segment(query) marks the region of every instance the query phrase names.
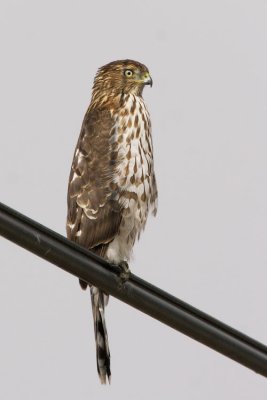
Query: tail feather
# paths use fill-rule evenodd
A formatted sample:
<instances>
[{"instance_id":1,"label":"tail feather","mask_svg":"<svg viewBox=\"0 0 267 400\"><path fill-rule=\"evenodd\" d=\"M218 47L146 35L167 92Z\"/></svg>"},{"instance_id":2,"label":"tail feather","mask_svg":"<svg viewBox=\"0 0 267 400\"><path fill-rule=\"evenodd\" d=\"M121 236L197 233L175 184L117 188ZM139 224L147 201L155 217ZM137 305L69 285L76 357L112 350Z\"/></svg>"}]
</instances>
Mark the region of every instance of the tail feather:
<instances>
[{"instance_id":1,"label":"tail feather","mask_svg":"<svg viewBox=\"0 0 267 400\"><path fill-rule=\"evenodd\" d=\"M105 305L107 305L108 300L108 296L101 291L97 287L91 286L91 297L93 314L94 322L94 326L96 346L96 352L97 368L100 380L102 384L106 383L107 377L110 384L111 377L110 364L110 355L108 342L108 338L105 320Z\"/></svg>"}]
</instances>

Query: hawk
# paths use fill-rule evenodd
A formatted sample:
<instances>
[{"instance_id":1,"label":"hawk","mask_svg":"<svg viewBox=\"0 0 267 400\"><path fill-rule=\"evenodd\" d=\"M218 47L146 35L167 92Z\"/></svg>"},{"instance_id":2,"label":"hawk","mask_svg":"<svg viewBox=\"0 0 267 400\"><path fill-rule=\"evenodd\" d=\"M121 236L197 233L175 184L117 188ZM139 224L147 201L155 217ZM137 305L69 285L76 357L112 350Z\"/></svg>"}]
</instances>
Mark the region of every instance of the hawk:
<instances>
[{"instance_id":1,"label":"hawk","mask_svg":"<svg viewBox=\"0 0 267 400\"><path fill-rule=\"evenodd\" d=\"M127 267L134 243L145 226L149 211L156 215L157 203L157 190L154 169L150 117L142 97L143 88L146 84L152 86L152 79L146 66L133 60L121 60L109 63L99 69L94 80L91 102L83 120L81 131L75 151L69 179L68 196L67 235L69 239L89 249L112 263ZM109 296L96 287L90 286L95 333L97 368L101 383L106 383L106 379L110 380L111 375L110 366L110 354L104 312ZM81 288L86 289L87 283L80 280Z\"/></svg>"}]
</instances>

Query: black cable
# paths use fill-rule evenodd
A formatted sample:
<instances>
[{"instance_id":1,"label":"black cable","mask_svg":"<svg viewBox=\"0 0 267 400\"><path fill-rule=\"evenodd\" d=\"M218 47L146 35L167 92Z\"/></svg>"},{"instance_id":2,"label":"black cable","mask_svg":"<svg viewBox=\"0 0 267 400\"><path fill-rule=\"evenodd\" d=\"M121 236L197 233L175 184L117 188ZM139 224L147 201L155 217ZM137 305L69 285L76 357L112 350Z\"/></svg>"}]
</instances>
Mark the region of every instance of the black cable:
<instances>
[{"instance_id":1,"label":"black cable","mask_svg":"<svg viewBox=\"0 0 267 400\"><path fill-rule=\"evenodd\" d=\"M0 203L0 234L4 237L81 279L101 288L108 293L130 305L194 339L266 377L267 377L267 347L251 338L228 326L193 307L156 287L132 274L127 282L122 286L118 275L119 269L87 250L12 209Z\"/></svg>"}]
</instances>

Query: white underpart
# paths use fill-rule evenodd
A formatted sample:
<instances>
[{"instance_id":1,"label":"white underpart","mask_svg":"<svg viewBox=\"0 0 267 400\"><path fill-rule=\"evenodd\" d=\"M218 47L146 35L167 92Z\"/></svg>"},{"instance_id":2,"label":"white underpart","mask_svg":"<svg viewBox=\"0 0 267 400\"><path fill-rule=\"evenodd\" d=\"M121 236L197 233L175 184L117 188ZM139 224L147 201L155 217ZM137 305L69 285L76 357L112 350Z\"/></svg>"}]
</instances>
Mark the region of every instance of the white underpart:
<instances>
[{"instance_id":1,"label":"white underpart","mask_svg":"<svg viewBox=\"0 0 267 400\"><path fill-rule=\"evenodd\" d=\"M118 234L109 245L106 256L111 262L116 263L129 260L136 237L139 236L145 225L149 209L151 205L149 186L152 186L151 182L153 170L153 156L149 149L152 149L152 142L150 129L150 118L142 97L131 95L125 106L129 113L135 97L136 103L136 107L133 116L130 115L126 116L114 115L117 119L115 137L111 139L116 141L119 136L118 128L126 123L130 117L132 120L132 127L126 127L123 133L123 140L119 146L119 157L121 161L118 166L116 176L113 181L118 184L120 189L137 194L138 200L122 197L120 200L124 210L122 218L123 220ZM127 138L131 137L132 133L137 130L134 126L135 115L138 115L138 125L140 128L140 134L138 139L134 133L134 138L127 142ZM145 125L142 119L143 114L147 124L147 133L145 130ZM146 193L146 201L141 200L141 196ZM125 180L127 165L129 169L126 182ZM130 178L135 175L135 182L131 183ZM131 159L126 158L130 149L131 153ZM152 165L151 173L149 176L149 165ZM133 172L135 164L137 168L137 172ZM146 178L142 183L141 179L142 175ZM142 114L139 112L141 106ZM149 145L146 141L149 140Z\"/></svg>"}]
</instances>

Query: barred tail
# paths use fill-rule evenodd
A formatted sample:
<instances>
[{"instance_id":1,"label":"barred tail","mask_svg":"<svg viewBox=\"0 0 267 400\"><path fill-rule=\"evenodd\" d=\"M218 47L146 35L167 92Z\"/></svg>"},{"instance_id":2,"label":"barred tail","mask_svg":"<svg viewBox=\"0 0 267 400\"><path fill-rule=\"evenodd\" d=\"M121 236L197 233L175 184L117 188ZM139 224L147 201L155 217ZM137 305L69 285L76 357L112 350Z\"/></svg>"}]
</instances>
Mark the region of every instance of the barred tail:
<instances>
[{"instance_id":1,"label":"barred tail","mask_svg":"<svg viewBox=\"0 0 267 400\"><path fill-rule=\"evenodd\" d=\"M108 342L108 338L105 320L105 305L107 305L108 300L108 296L101 291L97 287L91 286L91 296L93 315L96 346L96 352L97 368L100 380L102 384L106 384L106 378L108 378L109 384L111 379L110 362L110 355Z\"/></svg>"}]
</instances>

